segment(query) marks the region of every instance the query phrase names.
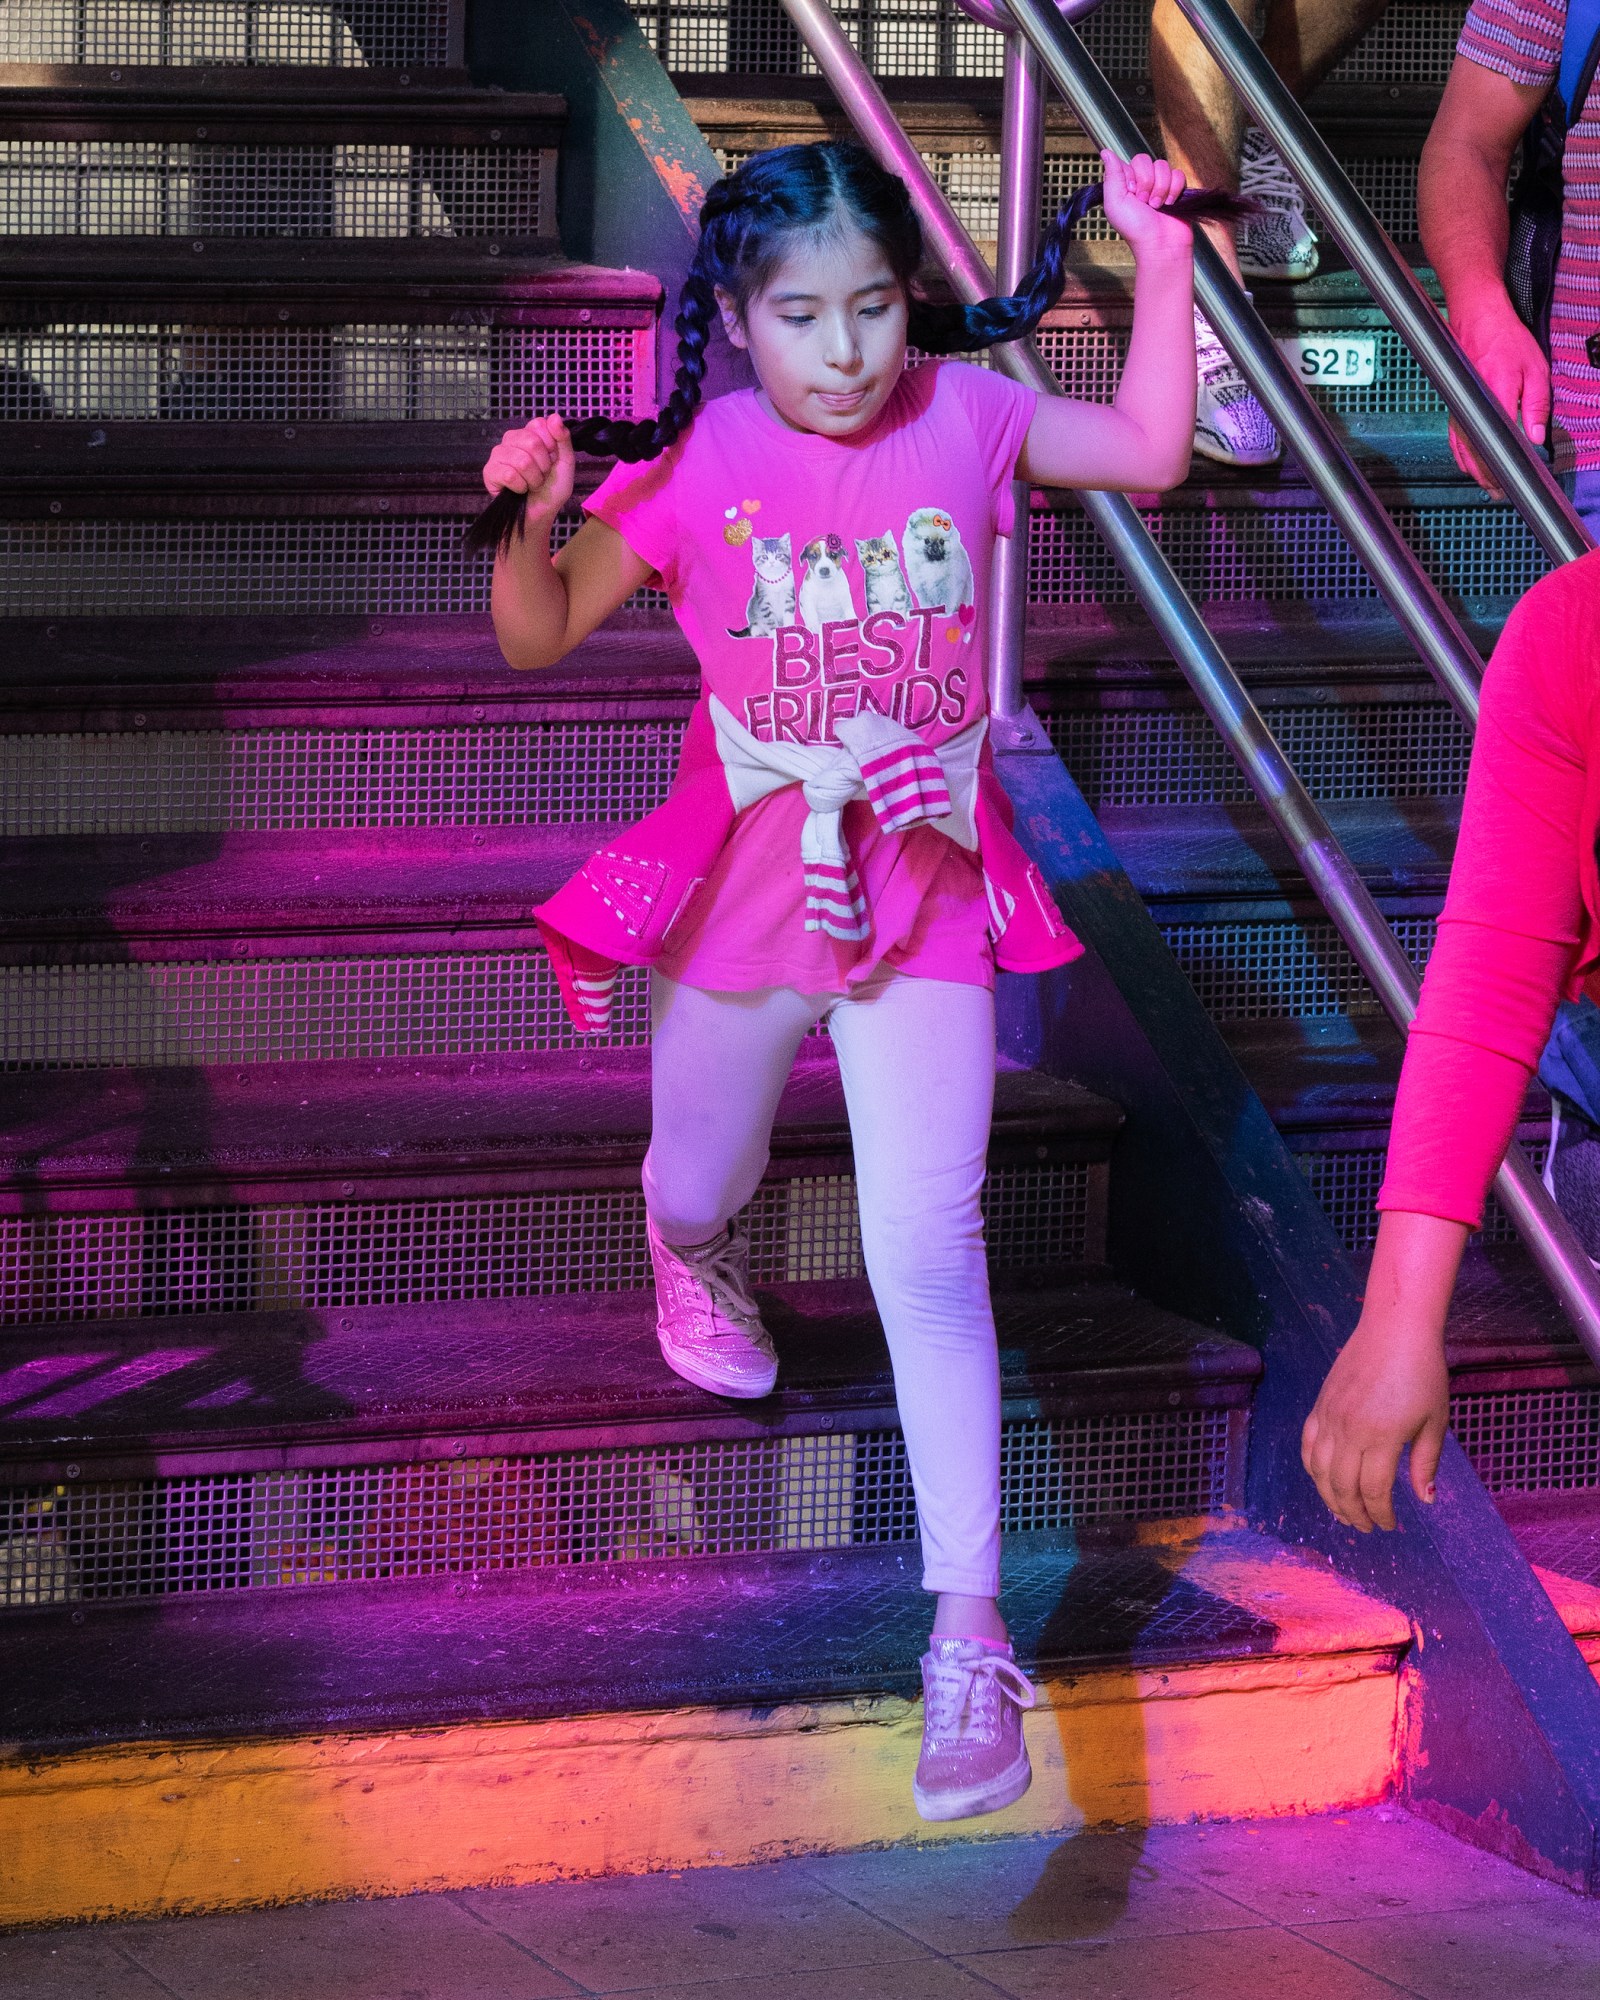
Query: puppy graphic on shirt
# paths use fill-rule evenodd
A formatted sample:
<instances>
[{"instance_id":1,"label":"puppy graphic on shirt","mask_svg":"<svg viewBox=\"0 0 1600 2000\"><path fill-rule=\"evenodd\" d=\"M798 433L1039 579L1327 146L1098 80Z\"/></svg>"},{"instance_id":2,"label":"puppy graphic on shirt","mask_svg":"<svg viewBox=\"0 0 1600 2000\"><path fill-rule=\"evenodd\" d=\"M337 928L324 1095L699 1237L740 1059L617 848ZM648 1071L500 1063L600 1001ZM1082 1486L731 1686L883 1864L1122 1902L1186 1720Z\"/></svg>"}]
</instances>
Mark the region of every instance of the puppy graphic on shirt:
<instances>
[{"instance_id":1,"label":"puppy graphic on shirt","mask_svg":"<svg viewBox=\"0 0 1600 2000\"><path fill-rule=\"evenodd\" d=\"M800 558L803 573L798 594L800 619L811 632L819 635L825 625L854 620L856 613L849 581L845 571L846 554L842 538L835 533L813 539L802 548Z\"/></svg>"},{"instance_id":2,"label":"puppy graphic on shirt","mask_svg":"<svg viewBox=\"0 0 1600 2000\"><path fill-rule=\"evenodd\" d=\"M972 565L951 515L938 508L924 507L913 511L907 522L903 539L904 571L919 606L952 614L974 601L975 589Z\"/></svg>"}]
</instances>

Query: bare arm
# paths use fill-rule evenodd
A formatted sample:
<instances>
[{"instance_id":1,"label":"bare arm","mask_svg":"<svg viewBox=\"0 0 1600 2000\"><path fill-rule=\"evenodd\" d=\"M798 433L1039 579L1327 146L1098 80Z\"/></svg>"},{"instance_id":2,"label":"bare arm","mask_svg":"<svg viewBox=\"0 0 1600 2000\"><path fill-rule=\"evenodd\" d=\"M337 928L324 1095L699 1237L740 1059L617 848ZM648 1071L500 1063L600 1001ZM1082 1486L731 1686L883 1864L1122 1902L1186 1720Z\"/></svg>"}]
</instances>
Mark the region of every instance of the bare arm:
<instances>
[{"instance_id":1,"label":"bare arm","mask_svg":"<svg viewBox=\"0 0 1600 2000\"><path fill-rule=\"evenodd\" d=\"M654 573L610 526L590 517L558 555L551 556L552 523L572 494L576 464L563 420L552 416L505 435L484 468L485 484L492 493L508 488L530 494L522 536L496 561L490 608L500 648L511 667L529 671L555 664L592 632Z\"/></svg>"},{"instance_id":2,"label":"bare arm","mask_svg":"<svg viewBox=\"0 0 1600 2000\"><path fill-rule=\"evenodd\" d=\"M1136 262L1134 319L1129 349L1114 401L1109 405L1041 396L1019 464L1019 477L1039 485L1095 488L1112 491L1155 491L1179 484L1189 469L1195 419L1196 371L1192 307L1193 255L1191 226L1161 212L1183 190L1183 176L1166 164L1141 155L1124 168L1107 156L1107 215L1133 247Z\"/></svg>"},{"instance_id":3,"label":"bare arm","mask_svg":"<svg viewBox=\"0 0 1600 2000\"><path fill-rule=\"evenodd\" d=\"M1419 223L1423 244L1443 286L1452 329L1495 397L1537 445L1545 442L1551 407L1550 370L1539 343L1515 313L1503 278L1510 229L1505 191L1513 152L1545 96L1544 87L1523 85L1458 55L1421 157L1418 185ZM1452 424L1451 446L1460 467L1492 493L1498 490Z\"/></svg>"},{"instance_id":4,"label":"bare arm","mask_svg":"<svg viewBox=\"0 0 1600 2000\"><path fill-rule=\"evenodd\" d=\"M1430 1502L1449 1417L1449 1379L1443 1338L1447 1313L1469 1231L1467 1225L1424 1214L1386 1210L1381 1219L1362 1311L1356 1328L1334 1362L1303 1431L1302 1459L1326 1504L1340 1521L1363 1532L1394 1528L1393 1491L1401 1449L1411 1445L1410 1479L1419 1499Z\"/></svg>"}]
</instances>

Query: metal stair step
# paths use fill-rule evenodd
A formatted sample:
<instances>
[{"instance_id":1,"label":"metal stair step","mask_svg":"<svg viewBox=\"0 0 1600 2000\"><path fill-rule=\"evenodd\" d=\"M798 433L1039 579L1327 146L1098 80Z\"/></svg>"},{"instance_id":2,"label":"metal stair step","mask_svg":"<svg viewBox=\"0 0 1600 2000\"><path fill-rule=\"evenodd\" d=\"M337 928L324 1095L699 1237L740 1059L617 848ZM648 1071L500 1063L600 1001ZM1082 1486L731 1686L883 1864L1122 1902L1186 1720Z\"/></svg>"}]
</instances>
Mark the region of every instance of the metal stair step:
<instances>
[{"instance_id":1,"label":"metal stair step","mask_svg":"<svg viewBox=\"0 0 1600 2000\"><path fill-rule=\"evenodd\" d=\"M633 1184L650 1130L648 1053L642 1051L600 1051L574 1055L441 1056L397 1062L292 1063L198 1076L187 1069L14 1073L5 1086L8 1114L0 1148L0 1212L22 1217L40 1190L78 1191L133 1209L147 1199L278 1200L319 1188L365 1201L405 1188L544 1188ZM1122 1113L1080 1086L1037 1072L1003 1068L998 1076L993 1147L1005 1161L1103 1162ZM848 1164L848 1124L836 1065L821 1047L798 1062L780 1108L772 1146L779 1173L818 1163Z\"/></svg>"},{"instance_id":2,"label":"metal stair step","mask_svg":"<svg viewBox=\"0 0 1600 2000\"><path fill-rule=\"evenodd\" d=\"M37 1755L81 1745L227 1738L305 1730L374 1729L695 1705L770 1706L837 1696L913 1692L927 1623L913 1559L892 1548L675 1563L638 1562L607 1572L499 1576L393 1585L381 1591L259 1592L206 1604L109 1608L74 1624L66 1611L8 1623L3 1641L6 1737ZM1258 1589L1290 1582L1297 1567L1345 1613L1326 1632L1331 1650L1402 1652L1409 1636L1403 1617L1336 1584L1268 1538L1214 1524L1217 1574L1200 1567L1194 1542L1152 1539L1073 1552L1016 1550L1008 1565L1006 1600L1021 1659L1030 1670L1068 1673L1097 1664L1160 1667L1311 1649L1280 1600L1279 1625L1260 1608L1224 1594L1226 1559L1253 1570Z\"/></svg>"},{"instance_id":3,"label":"metal stair step","mask_svg":"<svg viewBox=\"0 0 1600 2000\"><path fill-rule=\"evenodd\" d=\"M158 1457L162 1477L450 1459L801 1436L814 1440L896 1424L888 1353L865 1280L763 1286L761 1305L783 1365L778 1392L753 1412L694 1388L664 1367L656 1340L654 1294L643 1291L311 1311L110 1320L12 1328L0 1344L0 1485L143 1477ZM1261 1369L1256 1349L1183 1320L1104 1280L995 1294L1007 1407L1014 1416L1099 1416L1179 1407L1242 1408Z\"/></svg>"},{"instance_id":4,"label":"metal stair step","mask_svg":"<svg viewBox=\"0 0 1600 2000\"><path fill-rule=\"evenodd\" d=\"M186 85L153 100L137 89L82 97L69 90L0 89L0 232L8 236L152 237L510 238L555 240L556 154L565 122L565 104L556 97L409 90L378 82L340 94L243 91Z\"/></svg>"}]
</instances>

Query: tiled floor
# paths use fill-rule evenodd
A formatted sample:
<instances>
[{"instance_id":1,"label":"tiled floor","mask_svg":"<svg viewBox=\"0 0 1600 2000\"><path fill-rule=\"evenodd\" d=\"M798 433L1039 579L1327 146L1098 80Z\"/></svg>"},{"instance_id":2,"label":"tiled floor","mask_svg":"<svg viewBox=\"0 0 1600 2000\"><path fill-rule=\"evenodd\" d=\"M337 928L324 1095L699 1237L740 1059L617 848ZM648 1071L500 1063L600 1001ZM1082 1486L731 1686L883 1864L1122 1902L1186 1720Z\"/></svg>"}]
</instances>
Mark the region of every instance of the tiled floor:
<instances>
[{"instance_id":1,"label":"tiled floor","mask_svg":"<svg viewBox=\"0 0 1600 2000\"><path fill-rule=\"evenodd\" d=\"M1543 1884L1388 1808L1343 1817L1051 1839L1011 1839L592 1883L340 1904L0 1937L0 2000L555 2000L554 1996L626 1994L650 2000L974 2000L985 1994L1032 2000L1224 2000L1269 1993L1273 2000L1524 2000L1596 2000L1600 1993L1600 1905Z\"/></svg>"}]
</instances>

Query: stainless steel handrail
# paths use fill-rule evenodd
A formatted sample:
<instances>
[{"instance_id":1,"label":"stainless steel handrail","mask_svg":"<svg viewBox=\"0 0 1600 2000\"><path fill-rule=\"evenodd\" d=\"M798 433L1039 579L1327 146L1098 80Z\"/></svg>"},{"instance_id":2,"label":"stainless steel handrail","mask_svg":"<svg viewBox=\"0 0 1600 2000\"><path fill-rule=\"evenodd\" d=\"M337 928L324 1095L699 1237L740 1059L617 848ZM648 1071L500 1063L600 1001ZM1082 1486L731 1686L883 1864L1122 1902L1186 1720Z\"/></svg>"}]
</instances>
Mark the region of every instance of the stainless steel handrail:
<instances>
[{"instance_id":1,"label":"stainless steel handrail","mask_svg":"<svg viewBox=\"0 0 1600 2000\"><path fill-rule=\"evenodd\" d=\"M1553 561L1560 564L1588 552L1595 544L1545 460L1487 389L1412 269L1367 206L1321 136L1225 0L1178 0L1179 6L1212 57L1311 198L1320 217L1439 392L1456 423Z\"/></svg>"},{"instance_id":2,"label":"stainless steel handrail","mask_svg":"<svg viewBox=\"0 0 1600 2000\"><path fill-rule=\"evenodd\" d=\"M1277 743L1261 713L1132 505L1124 496L1087 490L1078 496L1237 761L1356 962L1399 1027L1409 1028L1419 992L1418 977L1358 872ZM781 0L864 145L909 185L934 255L957 294L970 303L994 295L994 276L824 0ZM1600 1277L1518 1146L1513 1144L1496 1178L1495 1190L1537 1267L1549 1282L1589 1355L1600 1365ZM996 361L1008 374L1044 395L1064 393L1030 341L994 349Z\"/></svg>"},{"instance_id":3,"label":"stainless steel handrail","mask_svg":"<svg viewBox=\"0 0 1600 2000\"><path fill-rule=\"evenodd\" d=\"M1477 648L1356 465L1331 422L1290 365L1244 291L1202 231L1195 234L1195 281L1199 304L1364 565L1404 631L1463 720L1475 727L1483 662ZM1036 48L1052 81L1094 143L1124 158L1144 149L1144 137L1072 27L1049 0L1005 0L1018 29Z\"/></svg>"}]
</instances>

